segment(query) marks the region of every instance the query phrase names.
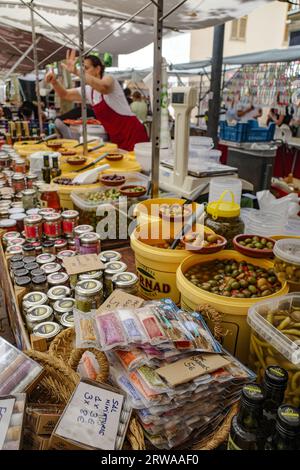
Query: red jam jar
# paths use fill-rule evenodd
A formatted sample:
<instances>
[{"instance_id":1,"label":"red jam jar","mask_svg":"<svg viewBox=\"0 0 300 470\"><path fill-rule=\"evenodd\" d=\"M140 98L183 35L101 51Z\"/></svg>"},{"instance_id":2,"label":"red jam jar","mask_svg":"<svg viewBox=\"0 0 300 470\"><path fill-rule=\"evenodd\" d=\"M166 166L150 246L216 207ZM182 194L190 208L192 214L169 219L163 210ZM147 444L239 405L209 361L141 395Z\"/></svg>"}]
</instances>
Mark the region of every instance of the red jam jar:
<instances>
[{"instance_id":1,"label":"red jam jar","mask_svg":"<svg viewBox=\"0 0 300 470\"><path fill-rule=\"evenodd\" d=\"M57 190L49 185L45 185L40 188L41 193L40 200L42 207L47 208L52 208L58 211L60 211L61 207L60 206L60 199Z\"/></svg>"},{"instance_id":2,"label":"red jam jar","mask_svg":"<svg viewBox=\"0 0 300 470\"><path fill-rule=\"evenodd\" d=\"M25 174L26 172L26 161L21 159L16 159L15 162L14 169L16 173L21 173Z\"/></svg>"},{"instance_id":3,"label":"red jam jar","mask_svg":"<svg viewBox=\"0 0 300 470\"><path fill-rule=\"evenodd\" d=\"M39 215L34 215L24 218L24 222L25 236L28 241L36 241L42 238L43 230L42 217Z\"/></svg>"},{"instance_id":4,"label":"red jam jar","mask_svg":"<svg viewBox=\"0 0 300 470\"><path fill-rule=\"evenodd\" d=\"M60 214L53 213L44 216L44 222L43 226L44 228L44 232L47 238L59 238L61 235L62 223L62 219Z\"/></svg>"},{"instance_id":5,"label":"red jam jar","mask_svg":"<svg viewBox=\"0 0 300 470\"><path fill-rule=\"evenodd\" d=\"M12 177L12 187L16 193L21 192L25 190L25 178L24 174L19 173L15 173Z\"/></svg>"},{"instance_id":6,"label":"red jam jar","mask_svg":"<svg viewBox=\"0 0 300 470\"><path fill-rule=\"evenodd\" d=\"M63 232L66 238L73 238L74 236L74 228L78 226L79 218L79 212L74 210L67 210L62 213L63 227Z\"/></svg>"},{"instance_id":7,"label":"red jam jar","mask_svg":"<svg viewBox=\"0 0 300 470\"><path fill-rule=\"evenodd\" d=\"M26 179L27 183L27 189L33 189L33 185L38 179L38 177L36 175L32 174L28 174Z\"/></svg>"},{"instance_id":8,"label":"red jam jar","mask_svg":"<svg viewBox=\"0 0 300 470\"><path fill-rule=\"evenodd\" d=\"M17 224L16 220L10 219L4 219L0 220L0 230L2 230L5 232L16 232L17 230Z\"/></svg>"},{"instance_id":9,"label":"red jam jar","mask_svg":"<svg viewBox=\"0 0 300 470\"><path fill-rule=\"evenodd\" d=\"M80 247L79 248L79 252L81 255L92 254L99 254L101 250L101 243L100 236L96 233L88 233L81 235L79 238Z\"/></svg>"},{"instance_id":10,"label":"red jam jar","mask_svg":"<svg viewBox=\"0 0 300 470\"><path fill-rule=\"evenodd\" d=\"M59 239L55 241L55 246L54 244L56 254L62 251L64 251L68 249L68 244L67 240L61 239Z\"/></svg>"}]
</instances>

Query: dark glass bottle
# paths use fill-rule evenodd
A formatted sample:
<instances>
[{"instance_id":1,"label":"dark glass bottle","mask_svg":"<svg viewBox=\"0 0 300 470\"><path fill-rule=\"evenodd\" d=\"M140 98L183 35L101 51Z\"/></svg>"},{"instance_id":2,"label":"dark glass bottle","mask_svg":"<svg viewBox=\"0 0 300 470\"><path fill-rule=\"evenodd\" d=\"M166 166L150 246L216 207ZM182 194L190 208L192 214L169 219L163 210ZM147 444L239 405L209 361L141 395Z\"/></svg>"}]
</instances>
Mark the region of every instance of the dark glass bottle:
<instances>
[{"instance_id":1,"label":"dark glass bottle","mask_svg":"<svg viewBox=\"0 0 300 470\"><path fill-rule=\"evenodd\" d=\"M300 413L298 409L292 406L288 405L283 405L278 408L276 425L274 433L271 440L265 444L265 450L299 450L300 422Z\"/></svg>"},{"instance_id":2,"label":"dark glass bottle","mask_svg":"<svg viewBox=\"0 0 300 470\"><path fill-rule=\"evenodd\" d=\"M44 165L42 169L42 173L44 182L48 184L51 182L51 169L49 163L49 155L44 155L43 157Z\"/></svg>"},{"instance_id":3,"label":"dark glass bottle","mask_svg":"<svg viewBox=\"0 0 300 470\"><path fill-rule=\"evenodd\" d=\"M58 157L53 156L52 159L51 180L52 179L53 179L60 176L61 174L61 169L59 168Z\"/></svg>"},{"instance_id":4,"label":"dark glass bottle","mask_svg":"<svg viewBox=\"0 0 300 470\"><path fill-rule=\"evenodd\" d=\"M232 420L227 449L230 450L259 450L263 448L263 438L261 426L262 422L262 417L264 397L262 388L256 384L248 384L243 387L241 400L240 403L240 408L238 414L234 416Z\"/></svg>"},{"instance_id":5,"label":"dark glass bottle","mask_svg":"<svg viewBox=\"0 0 300 470\"><path fill-rule=\"evenodd\" d=\"M266 369L263 382L263 388L265 399L263 409L263 426L265 438L266 440L271 437L274 430L277 417L277 411L279 407L283 403L285 391L287 386L288 378L288 374L286 370L281 367L274 365L275 366L270 366Z\"/></svg>"}]
</instances>

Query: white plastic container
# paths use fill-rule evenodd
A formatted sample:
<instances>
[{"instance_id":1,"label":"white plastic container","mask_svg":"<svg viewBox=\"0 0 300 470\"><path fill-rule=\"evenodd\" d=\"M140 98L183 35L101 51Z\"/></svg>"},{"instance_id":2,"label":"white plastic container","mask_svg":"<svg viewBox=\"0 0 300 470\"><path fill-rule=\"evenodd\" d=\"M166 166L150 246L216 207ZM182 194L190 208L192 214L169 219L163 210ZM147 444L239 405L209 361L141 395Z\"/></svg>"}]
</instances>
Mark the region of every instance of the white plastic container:
<instances>
[{"instance_id":1,"label":"white plastic container","mask_svg":"<svg viewBox=\"0 0 300 470\"><path fill-rule=\"evenodd\" d=\"M190 146L190 147L199 148L203 148L212 149L214 146L213 139L209 137L203 136L190 136L189 142Z\"/></svg>"},{"instance_id":2,"label":"white plastic container","mask_svg":"<svg viewBox=\"0 0 300 470\"><path fill-rule=\"evenodd\" d=\"M242 183L240 179L236 178L219 177L217 178L212 178L210 182L209 195L209 202L213 202L219 200L224 191L228 191L223 200L231 202L232 201L230 190L234 196L234 202L240 205L241 201L242 187ZM251 233L253 232L248 232Z\"/></svg>"},{"instance_id":3,"label":"white plastic container","mask_svg":"<svg viewBox=\"0 0 300 470\"><path fill-rule=\"evenodd\" d=\"M150 142L145 142L143 143L139 143L135 145L134 150L136 159L140 165L141 165L144 172L148 173L151 171L152 155L152 143ZM160 149L160 158L161 160L166 159L172 157L172 150L170 149Z\"/></svg>"}]
</instances>

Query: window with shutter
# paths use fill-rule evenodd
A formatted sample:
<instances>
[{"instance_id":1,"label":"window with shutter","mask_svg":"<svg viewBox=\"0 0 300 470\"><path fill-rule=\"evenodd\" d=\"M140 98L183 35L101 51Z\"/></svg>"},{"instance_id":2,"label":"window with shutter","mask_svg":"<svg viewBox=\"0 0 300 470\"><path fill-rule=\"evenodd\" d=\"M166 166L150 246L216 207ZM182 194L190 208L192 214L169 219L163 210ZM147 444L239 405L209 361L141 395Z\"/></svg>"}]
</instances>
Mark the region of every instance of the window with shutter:
<instances>
[{"instance_id":1,"label":"window with shutter","mask_svg":"<svg viewBox=\"0 0 300 470\"><path fill-rule=\"evenodd\" d=\"M247 22L247 15L243 17L232 21L231 32L231 40L243 40L243 42L246 38Z\"/></svg>"}]
</instances>

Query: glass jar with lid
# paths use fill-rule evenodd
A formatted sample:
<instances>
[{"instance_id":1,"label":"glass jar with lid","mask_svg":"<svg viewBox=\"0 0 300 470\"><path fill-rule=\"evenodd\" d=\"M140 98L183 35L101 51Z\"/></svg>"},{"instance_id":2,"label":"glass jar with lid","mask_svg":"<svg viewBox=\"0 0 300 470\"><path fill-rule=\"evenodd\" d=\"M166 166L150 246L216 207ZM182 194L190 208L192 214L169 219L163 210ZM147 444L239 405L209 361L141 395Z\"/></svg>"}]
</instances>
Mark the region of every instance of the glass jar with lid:
<instances>
[{"instance_id":1,"label":"glass jar with lid","mask_svg":"<svg viewBox=\"0 0 300 470\"><path fill-rule=\"evenodd\" d=\"M67 286L69 285L69 277L67 273L63 272L58 272L50 274L47 276L47 280L49 289L54 286L62 285Z\"/></svg>"},{"instance_id":2,"label":"glass jar with lid","mask_svg":"<svg viewBox=\"0 0 300 470\"><path fill-rule=\"evenodd\" d=\"M9 209L7 208L0 208L0 219L6 219L10 218L9 215Z\"/></svg>"},{"instance_id":3,"label":"glass jar with lid","mask_svg":"<svg viewBox=\"0 0 300 470\"><path fill-rule=\"evenodd\" d=\"M234 202L234 194L230 191L224 191L219 200L208 204L206 208L206 212L205 225L211 229L217 234L225 237L228 243L227 247L232 249L233 243L233 238L237 235L244 233L245 224L240 217L240 206ZM231 202L225 201L223 199L228 192L231 194L232 200Z\"/></svg>"},{"instance_id":4,"label":"glass jar with lid","mask_svg":"<svg viewBox=\"0 0 300 470\"><path fill-rule=\"evenodd\" d=\"M73 313L69 312L62 315L60 321L60 325L65 329L70 328L74 328L74 317Z\"/></svg>"},{"instance_id":5,"label":"glass jar with lid","mask_svg":"<svg viewBox=\"0 0 300 470\"><path fill-rule=\"evenodd\" d=\"M22 198L23 206L25 210L29 210L35 208L36 204L36 191L33 189L27 189L23 191L22 192Z\"/></svg>"},{"instance_id":6,"label":"glass jar with lid","mask_svg":"<svg viewBox=\"0 0 300 470\"><path fill-rule=\"evenodd\" d=\"M32 273L32 272L37 270L38 268L39 270L39 265L35 262L31 262L33 263L26 263L26 270L27 268L29 272L30 270L31 275L35 275L33 274ZM43 275L43 271L42 273L39 275Z\"/></svg>"},{"instance_id":7,"label":"glass jar with lid","mask_svg":"<svg viewBox=\"0 0 300 470\"><path fill-rule=\"evenodd\" d=\"M23 251L22 246L18 245L15 246L13 245L10 246L9 245L6 251L6 252L8 255L12 255L23 254Z\"/></svg>"},{"instance_id":8,"label":"glass jar with lid","mask_svg":"<svg viewBox=\"0 0 300 470\"><path fill-rule=\"evenodd\" d=\"M42 252L45 253L56 254L55 247L55 242L51 240L46 240L46 241L42 243Z\"/></svg>"},{"instance_id":9,"label":"glass jar with lid","mask_svg":"<svg viewBox=\"0 0 300 470\"><path fill-rule=\"evenodd\" d=\"M38 179L38 177L36 175L32 174L27 174L26 180L27 184L27 189L34 189L34 184Z\"/></svg>"},{"instance_id":10,"label":"glass jar with lid","mask_svg":"<svg viewBox=\"0 0 300 470\"><path fill-rule=\"evenodd\" d=\"M24 174L20 173L14 173L12 177L12 187L16 193L17 193L21 192L25 190L25 178Z\"/></svg>"},{"instance_id":11,"label":"glass jar with lid","mask_svg":"<svg viewBox=\"0 0 300 470\"><path fill-rule=\"evenodd\" d=\"M14 281L15 285L21 288L25 289L29 292L30 291L32 286L31 281L31 277L27 276L23 276L25 277L15 277Z\"/></svg>"},{"instance_id":12,"label":"glass jar with lid","mask_svg":"<svg viewBox=\"0 0 300 470\"><path fill-rule=\"evenodd\" d=\"M52 340L59 334L62 329L61 325L57 323L53 322L44 322L39 324L34 327L33 332L34 336L35 336L46 339L47 343L51 343Z\"/></svg>"},{"instance_id":13,"label":"glass jar with lid","mask_svg":"<svg viewBox=\"0 0 300 470\"><path fill-rule=\"evenodd\" d=\"M30 257L30 258L34 256L35 254L35 250L32 244L30 243L26 243L22 246L23 248L24 257Z\"/></svg>"},{"instance_id":14,"label":"glass jar with lid","mask_svg":"<svg viewBox=\"0 0 300 470\"><path fill-rule=\"evenodd\" d=\"M84 234L79 237L79 252L81 255L92 254L99 254L101 250L101 243L100 236L96 233L86 233L88 234Z\"/></svg>"},{"instance_id":15,"label":"glass jar with lid","mask_svg":"<svg viewBox=\"0 0 300 470\"><path fill-rule=\"evenodd\" d=\"M62 213L62 225L64 236L68 238L73 238L74 236L74 229L78 226L79 218L79 212L74 210L67 210Z\"/></svg>"},{"instance_id":16,"label":"glass jar with lid","mask_svg":"<svg viewBox=\"0 0 300 470\"><path fill-rule=\"evenodd\" d=\"M55 263L56 259L56 256L52 254L42 254L36 257L36 262L41 266L42 266L49 263Z\"/></svg>"},{"instance_id":17,"label":"glass jar with lid","mask_svg":"<svg viewBox=\"0 0 300 470\"><path fill-rule=\"evenodd\" d=\"M80 244L79 237L84 234L94 232L94 230L93 226L89 225L80 225L74 228L75 245L76 249L76 250L79 254Z\"/></svg>"},{"instance_id":18,"label":"glass jar with lid","mask_svg":"<svg viewBox=\"0 0 300 470\"><path fill-rule=\"evenodd\" d=\"M34 307L39 305L43 305L47 304L48 299L47 295L41 292L34 291L27 294L23 297L22 304L22 309L24 314L26 315L26 314L31 307Z\"/></svg>"},{"instance_id":19,"label":"glass jar with lid","mask_svg":"<svg viewBox=\"0 0 300 470\"><path fill-rule=\"evenodd\" d=\"M17 229L20 233L23 232L24 228L24 219L26 218L26 214L22 213L17 213L12 217L14 221L15 219L17 224Z\"/></svg>"},{"instance_id":20,"label":"glass jar with lid","mask_svg":"<svg viewBox=\"0 0 300 470\"><path fill-rule=\"evenodd\" d=\"M26 174L26 161L22 159L16 159L15 161L15 165L14 169L16 173Z\"/></svg>"},{"instance_id":21,"label":"glass jar with lid","mask_svg":"<svg viewBox=\"0 0 300 470\"><path fill-rule=\"evenodd\" d=\"M103 285L100 281L92 280L85 280L83 281L79 281L76 286L75 291L76 308L77 308L83 312L89 312L100 307L103 302Z\"/></svg>"},{"instance_id":22,"label":"glass jar with lid","mask_svg":"<svg viewBox=\"0 0 300 470\"><path fill-rule=\"evenodd\" d=\"M62 220L61 215L56 213L52 213L44 216L44 232L47 238L52 239L56 239L60 237L62 232Z\"/></svg>"},{"instance_id":23,"label":"glass jar with lid","mask_svg":"<svg viewBox=\"0 0 300 470\"><path fill-rule=\"evenodd\" d=\"M45 273L46 275L55 274L53 273L57 273L61 270L61 266L59 263L53 262L55 263L47 263L42 265L41 268Z\"/></svg>"},{"instance_id":24,"label":"glass jar with lid","mask_svg":"<svg viewBox=\"0 0 300 470\"><path fill-rule=\"evenodd\" d=\"M59 240L55 240L54 245L55 254L58 254L59 252L67 250L68 246L68 244L67 240L61 239L57 239Z\"/></svg>"},{"instance_id":25,"label":"glass jar with lid","mask_svg":"<svg viewBox=\"0 0 300 470\"><path fill-rule=\"evenodd\" d=\"M2 240L4 247L8 246L11 241L20 237L20 233L16 231L10 231L12 232L8 232L3 235Z\"/></svg>"},{"instance_id":26,"label":"glass jar with lid","mask_svg":"<svg viewBox=\"0 0 300 470\"><path fill-rule=\"evenodd\" d=\"M88 271L90 272L83 273L79 275L79 281L94 279L100 281L102 281L103 277L103 271Z\"/></svg>"},{"instance_id":27,"label":"glass jar with lid","mask_svg":"<svg viewBox=\"0 0 300 470\"><path fill-rule=\"evenodd\" d=\"M0 222L0 230L1 230L5 232L11 232L11 231L15 232L17 229L17 224L16 220L12 219L1 219Z\"/></svg>"},{"instance_id":28,"label":"glass jar with lid","mask_svg":"<svg viewBox=\"0 0 300 470\"><path fill-rule=\"evenodd\" d=\"M31 271L31 276L34 277L44 276L45 274L43 270L39 268L35 269Z\"/></svg>"},{"instance_id":29,"label":"glass jar with lid","mask_svg":"<svg viewBox=\"0 0 300 470\"><path fill-rule=\"evenodd\" d=\"M48 290L47 278L46 275L41 275L43 276L33 276L32 279L32 286L35 292L36 291L42 292L46 294Z\"/></svg>"},{"instance_id":30,"label":"glass jar with lid","mask_svg":"<svg viewBox=\"0 0 300 470\"><path fill-rule=\"evenodd\" d=\"M1 153L0 156L0 169L10 168L11 160L10 156L5 153Z\"/></svg>"},{"instance_id":31,"label":"glass jar with lid","mask_svg":"<svg viewBox=\"0 0 300 470\"><path fill-rule=\"evenodd\" d=\"M124 272L127 270L127 266L124 262L118 261L113 261L115 262L110 262L105 265L104 276L104 284L105 296L108 297L113 291L112 277L116 275Z\"/></svg>"},{"instance_id":32,"label":"glass jar with lid","mask_svg":"<svg viewBox=\"0 0 300 470\"><path fill-rule=\"evenodd\" d=\"M37 325L46 321L53 321L54 319L53 309L49 306L47 305L42 305L40 306L36 306L29 309L26 315L25 321L29 332L31 333L36 325Z\"/></svg>"},{"instance_id":33,"label":"glass jar with lid","mask_svg":"<svg viewBox=\"0 0 300 470\"><path fill-rule=\"evenodd\" d=\"M44 185L39 188L40 194L40 203L42 207L47 208L52 208L58 211L61 209L60 204L60 200L59 195L57 190L49 185Z\"/></svg>"},{"instance_id":34,"label":"glass jar with lid","mask_svg":"<svg viewBox=\"0 0 300 470\"><path fill-rule=\"evenodd\" d=\"M70 297L71 293L71 289L69 287L60 285L58 286L51 287L47 293L50 305L52 306L59 300L66 299L64 298Z\"/></svg>"},{"instance_id":35,"label":"glass jar with lid","mask_svg":"<svg viewBox=\"0 0 300 470\"><path fill-rule=\"evenodd\" d=\"M53 306L55 318L59 322L63 314L68 313L72 313L73 315L73 310L75 306L75 300L72 298L62 298L64 299L57 300L54 304Z\"/></svg>"},{"instance_id":36,"label":"glass jar with lid","mask_svg":"<svg viewBox=\"0 0 300 470\"><path fill-rule=\"evenodd\" d=\"M71 257L76 256L76 252L72 250L64 250L60 252L56 255L58 262L60 262L62 264L64 259L66 258L70 258Z\"/></svg>"},{"instance_id":37,"label":"glass jar with lid","mask_svg":"<svg viewBox=\"0 0 300 470\"><path fill-rule=\"evenodd\" d=\"M132 295L138 295L139 291L139 281L137 275L133 273L127 272L123 272L125 273L120 273L113 276L112 278L113 290L117 289Z\"/></svg>"},{"instance_id":38,"label":"glass jar with lid","mask_svg":"<svg viewBox=\"0 0 300 470\"><path fill-rule=\"evenodd\" d=\"M41 239L42 237L43 232L42 221L42 217L39 215L31 215L33 216L29 216L24 219L24 226L26 239L29 241L36 241Z\"/></svg>"},{"instance_id":39,"label":"glass jar with lid","mask_svg":"<svg viewBox=\"0 0 300 470\"><path fill-rule=\"evenodd\" d=\"M115 251L102 251L100 255L100 261L104 263L104 264L115 261L121 261L122 257L121 254Z\"/></svg>"}]
</instances>

